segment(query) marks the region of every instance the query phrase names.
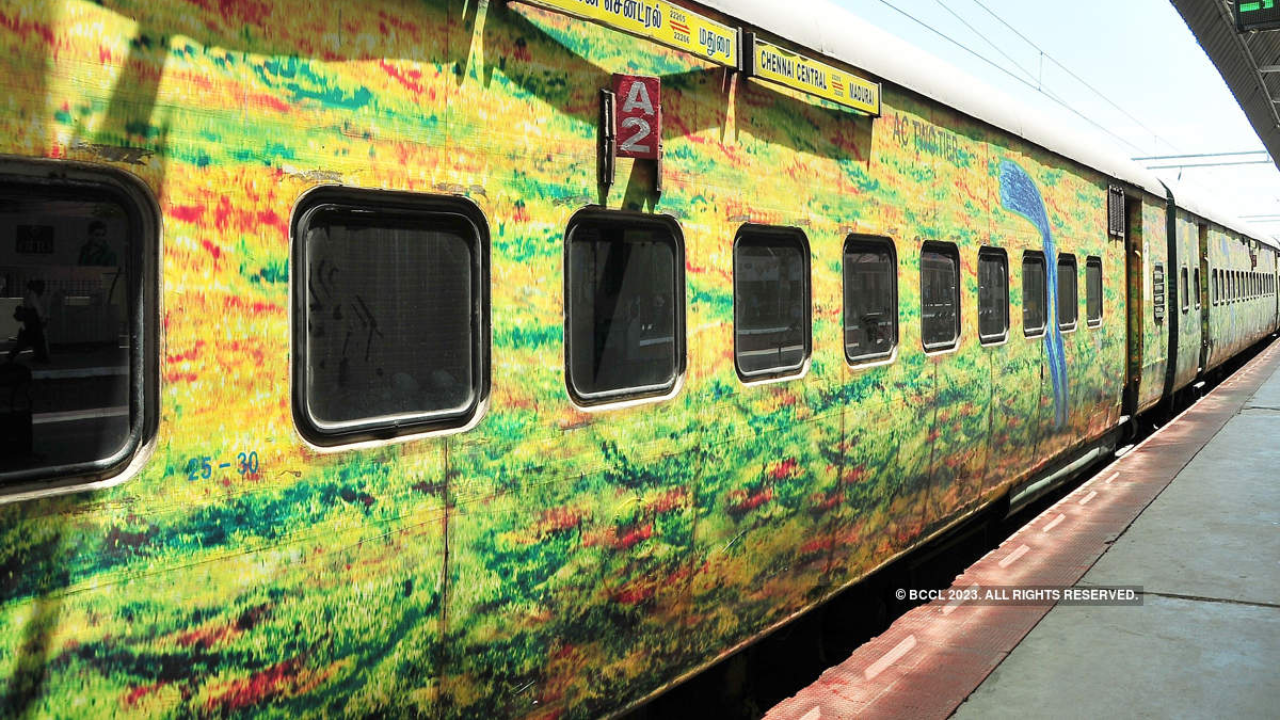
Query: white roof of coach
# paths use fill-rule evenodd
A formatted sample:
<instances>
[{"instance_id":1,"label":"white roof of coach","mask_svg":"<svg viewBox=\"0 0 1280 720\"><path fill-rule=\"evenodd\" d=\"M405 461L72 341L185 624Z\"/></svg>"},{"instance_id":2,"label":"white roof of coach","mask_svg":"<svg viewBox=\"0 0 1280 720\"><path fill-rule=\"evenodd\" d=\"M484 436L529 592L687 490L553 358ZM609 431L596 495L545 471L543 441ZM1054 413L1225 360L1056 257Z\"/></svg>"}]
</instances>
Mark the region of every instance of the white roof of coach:
<instances>
[{"instance_id":1,"label":"white roof of coach","mask_svg":"<svg viewBox=\"0 0 1280 720\"><path fill-rule=\"evenodd\" d=\"M1170 182L1168 184L1176 200L1178 207L1200 217L1273 248L1280 248L1280 244L1275 239L1258 228L1233 216L1212 209L1224 205L1221 201L1213 197L1212 193L1204 189L1189 185Z\"/></svg>"},{"instance_id":2,"label":"white roof of coach","mask_svg":"<svg viewBox=\"0 0 1280 720\"><path fill-rule=\"evenodd\" d=\"M1164 198L1167 190L1156 175L1132 161L1111 146L1081 134L1005 95L945 62L825 0L699 0L704 4L809 50L846 63L953 108L1063 156ZM1180 194L1174 192L1179 205L1217 223L1257 239L1266 237L1235 219L1213 210L1207 204L1184 205Z\"/></svg>"}]
</instances>

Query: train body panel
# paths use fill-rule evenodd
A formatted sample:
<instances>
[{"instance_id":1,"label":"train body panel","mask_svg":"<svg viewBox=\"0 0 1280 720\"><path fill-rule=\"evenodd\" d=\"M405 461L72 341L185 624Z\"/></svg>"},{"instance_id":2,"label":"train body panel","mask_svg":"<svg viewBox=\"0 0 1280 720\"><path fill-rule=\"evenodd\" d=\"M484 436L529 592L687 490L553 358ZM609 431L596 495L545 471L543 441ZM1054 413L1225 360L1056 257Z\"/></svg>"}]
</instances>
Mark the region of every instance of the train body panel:
<instances>
[{"instance_id":1,"label":"train body panel","mask_svg":"<svg viewBox=\"0 0 1280 720\"><path fill-rule=\"evenodd\" d=\"M1130 380L1136 400L1136 412L1143 412L1155 407L1165 396L1169 354L1169 340L1170 248L1168 242L1167 207L1164 199L1144 193L1127 198L1127 239L1129 256L1128 279L1129 286L1128 333L1136 339L1130 343Z\"/></svg>"},{"instance_id":2,"label":"train body panel","mask_svg":"<svg viewBox=\"0 0 1280 720\"><path fill-rule=\"evenodd\" d=\"M1242 237L1236 232L1212 225L1207 231L1208 264L1217 282L1216 301L1210 312L1211 345L1208 368L1214 368L1274 330L1274 297L1258 289L1258 278L1264 274L1257 269L1266 266L1262 259L1272 254L1273 250Z\"/></svg>"},{"instance_id":3,"label":"train body panel","mask_svg":"<svg viewBox=\"0 0 1280 720\"><path fill-rule=\"evenodd\" d=\"M1154 322L1157 272L1172 273L1165 199L1133 190L1129 241L1107 235L1109 177L885 81L882 116L875 119L737 75L686 54L520 3L346 2L319 14L306 2L224 3L0 1L0 86L13 101L0 113L0 155L112 169L139 178L157 199L161 337L157 431L126 482L107 488L0 504L0 676L15 679L9 703L40 715L81 714L371 714L406 711L437 717L591 716L634 702L760 635L1117 430L1127 380L1144 410L1164 395L1169 321ZM311 191L334 185L427 195L483 216L487 238L490 379L473 427L327 447L303 439L295 419L296 310L313 302L367 348L347 360L372 369L378 335L353 302L313 301L291 232ZM601 406L575 401L567 383L569 227L658 216L679 230L675 269L684 361L678 382L663 396ZM781 228L802 234L812 331L808 359L785 377L745 382L735 361L735 237ZM598 94L618 72L662 78L663 194L654 194L654 166L620 159L613 188L598 186ZM894 270L894 346L890 356L851 362L846 355L846 276L850 241L891 252ZM1212 307L1213 366L1275 327L1275 300ZM981 337L981 268L1005 257L1006 336ZM1249 262L1245 246L1210 227L1208 266ZM927 350L924 329L957 312L958 337ZM1179 384L1199 349L1198 322L1179 336ZM1126 359L1128 323L1137 318L1141 353ZM1195 231L1179 224L1177 245L1194 258ZM936 293L952 277L958 305ZM1039 258L1040 285L1026 279Z\"/></svg>"}]
</instances>

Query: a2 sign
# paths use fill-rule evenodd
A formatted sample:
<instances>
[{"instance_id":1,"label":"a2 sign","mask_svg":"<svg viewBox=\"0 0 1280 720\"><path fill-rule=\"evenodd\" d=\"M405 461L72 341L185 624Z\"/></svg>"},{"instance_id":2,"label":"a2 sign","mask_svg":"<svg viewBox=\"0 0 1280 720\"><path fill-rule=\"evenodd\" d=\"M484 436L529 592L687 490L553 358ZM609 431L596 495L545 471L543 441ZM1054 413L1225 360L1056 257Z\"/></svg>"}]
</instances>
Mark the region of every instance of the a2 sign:
<instances>
[{"instance_id":1,"label":"a2 sign","mask_svg":"<svg viewBox=\"0 0 1280 720\"><path fill-rule=\"evenodd\" d=\"M658 160L660 153L661 123L660 79L655 77L623 75L613 75L613 88L617 104L617 110L614 115L616 124L614 131L618 141L617 157Z\"/></svg>"}]
</instances>

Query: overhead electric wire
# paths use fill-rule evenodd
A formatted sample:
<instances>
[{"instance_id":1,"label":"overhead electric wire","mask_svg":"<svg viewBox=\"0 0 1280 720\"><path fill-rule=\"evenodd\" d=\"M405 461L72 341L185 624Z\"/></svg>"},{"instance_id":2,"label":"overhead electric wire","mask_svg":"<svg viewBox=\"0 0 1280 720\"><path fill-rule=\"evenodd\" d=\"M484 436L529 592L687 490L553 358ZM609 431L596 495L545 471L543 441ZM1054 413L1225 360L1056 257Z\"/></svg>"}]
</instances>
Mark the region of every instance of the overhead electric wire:
<instances>
[{"instance_id":1,"label":"overhead electric wire","mask_svg":"<svg viewBox=\"0 0 1280 720\"><path fill-rule=\"evenodd\" d=\"M1141 147L1115 133L1065 102L1061 99L1016 74L961 42L938 30L920 19L885 0L877 0L882 4L925 28L940 37L1011 77L1015 80L1046 96L1083 120L1126 145L1140 151Z\"/></svg>"},{"instance_id":2,"label":"overhead electric wire","mask_svg":"<svg viewBox=\"0 0 1280 720\"><path fill-rule=\"evenodd\" d=\"M1016 67L1020 69L1031 79L1036 79L1039 83L1039 78L1029 70L1018 62L1007 53L997 44L976 28L963 17L949 7L941 0L935 0L936 3L994 49L1002 56Z\"/></svg>"},{"instance_id":3,"label":"overhead electric wire","mask_svg":"<svg viewBox=\"0 0 1280 720\"><path fill-rule=\"evenodd\" d=\"M1045 58L1056 65L1073 78L1146 131L1159 142L1163 142L1171 148L1178 149L1175 145L1162 138L1153 130L1118 104L1055 58L1037 44L992 10L981 0L971 0L976 4L1029 45L1035 49Z\"/></svg>"}]
</instances>

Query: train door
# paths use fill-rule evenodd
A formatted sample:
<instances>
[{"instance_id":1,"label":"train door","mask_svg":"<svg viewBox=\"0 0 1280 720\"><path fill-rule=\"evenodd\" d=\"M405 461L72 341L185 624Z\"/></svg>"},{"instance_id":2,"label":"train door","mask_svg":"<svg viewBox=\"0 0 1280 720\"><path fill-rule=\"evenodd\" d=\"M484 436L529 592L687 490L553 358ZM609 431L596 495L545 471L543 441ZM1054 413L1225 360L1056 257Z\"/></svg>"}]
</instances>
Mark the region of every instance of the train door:
<instances>
[{"instance_id":1,"label":"train door","mask_svg":"<svg viewBox=\"0 0 1280 720\"><path fill-rule=\"evenodd\" d=\"M1204 279L1199 288L1201 311L1200 317L1201 327L1201 338L1199 364L1200 372L1204 372L1207 368L1213 340L1210 330L1210 315L1213 304L1210 297L1210 287L1213 277L1209 266L1208 243L1208 229L1206 224L1200 223L1198 227L1198 249L1200 276Z\"/></svg>"},{"instance_id":2,"label":"train door","mask_svg":"<svg viewBox=\"0 0 1280 720\"><path fill-rule=\"evenodd\" d=\"M1124 415L1131 418L1137 415L1144 351L1144 272L1143 237L1141 220L1142 202L1126 196L1124 200L1125 229L1127 341L1125 384L1122 405Z\"/></svg>"}]
</instances>

